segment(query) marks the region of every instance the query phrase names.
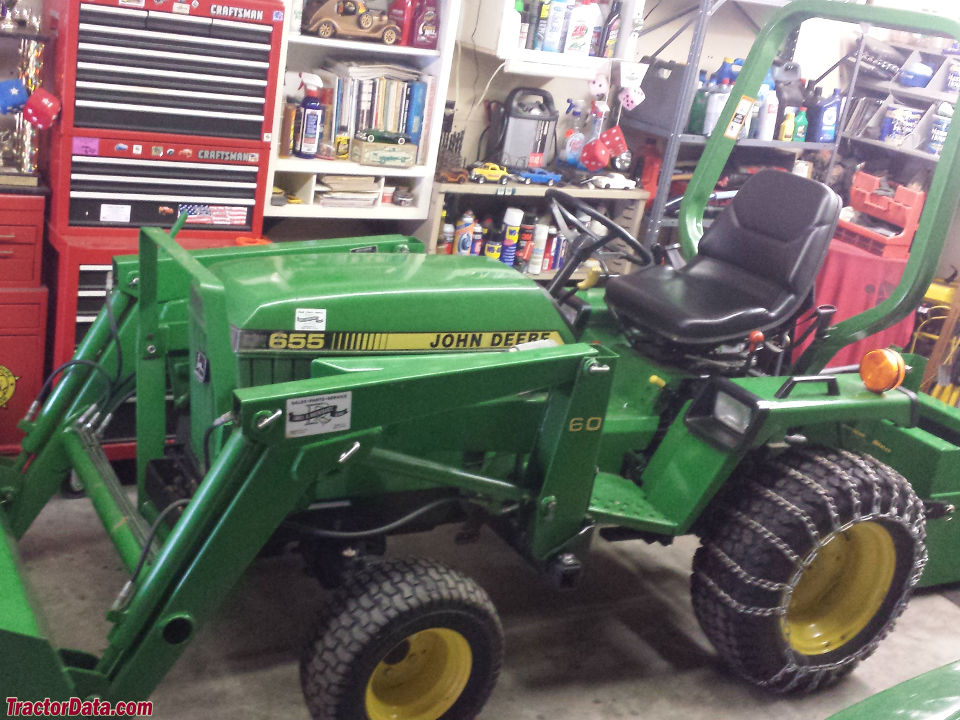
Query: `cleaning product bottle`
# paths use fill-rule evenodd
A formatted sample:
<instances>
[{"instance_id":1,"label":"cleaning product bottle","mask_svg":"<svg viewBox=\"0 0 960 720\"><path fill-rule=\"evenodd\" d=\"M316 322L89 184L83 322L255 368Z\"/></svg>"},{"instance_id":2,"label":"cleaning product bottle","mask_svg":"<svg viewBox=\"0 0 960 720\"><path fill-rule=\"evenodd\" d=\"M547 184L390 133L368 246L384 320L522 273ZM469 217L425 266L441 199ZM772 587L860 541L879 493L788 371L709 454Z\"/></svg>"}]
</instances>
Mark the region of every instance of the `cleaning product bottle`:
<instances>
[{"instance_id":1,"label":"cleaning product bottle","mask_svg":"<svg viewBox=\"0 0 960 720\"><path fill-rule=\"evenodd\" d=\"M399 45L408 46L412 45L415 10L415 0L393 0L389 6L388 15L391 21L395 23L401 30Z\"/></svg>"},{"instance_id":2,"label":"cleaning product bottle","mask_svg":"<svg viewBox=\"0 0 960 720\"><path fill-rule=\"evenodd\" d=\"M515 0L515 11L520 17L520 31L518 39L518 47L525 48L530 26L529 14L522 0Z\"/></svg>"},{"instance_id":3,"label":"cleaning product bottle","mask_svg":"<svg viewBox=\"0 0 960 720\"><path fill-rule=\"evenodd\" d=\"M604 15L598 4L598 0L590 0L590 5L596 12L591 11L593 16L592 19L594 22L591 37L589 53L592 56L601 56L601 42L604 29Z\"/></svg>"},{"instance_id":4,"label":"cleaning product bottle","mask_svg":"<svg viewBox=\"0 0 960 720\"><path fill-rule=\"evenodd\" d=\"M436 0L418 0L413 29L413 36L412 43L414 47L425 49L436 49L438 41L438 30L440 20Z\"/></svg>"},{"instance_id":5,"label":"cleaning product bottle","mask_svg":"<svg viewBox=\"0 0 960 720\"><path fill-rule=\"evenodd\" d=\"M563 53L589 56L594 27L602 24L602 14L597 4L591 0L585 0L582 4L578 3L571 8L568 21L568 27L564 43Z\"/></svg>"},{"instance_id":6,"label":"cleaning product bottle","mask_svg":"<svg viewBox=\"0 0 960 720\"><path fill-rule=\"evenodd\" d=\"M777 139L783 141L792 141L795 130L795 107L787 107L784 111L784 120L782 121Z\"/></svg>"},{"instance_id":7,"label":"cleaning product bottle","mask_svg":"<svg viewBox=\"0 0 960 720\"><path fill-rule=\"evenodd\" d=\"M708 98L703 131L704 135L711 135L718 123L720 116L729 97L731 88L730 80L724 76L721 81L718 89L710 94Z\"/></svg>"},{"instance_id":8,"label":"cleaning product bottle","mask_svg":"<svg viewBox=\"0 0 960 720\"><path fill-rule=\"evenodd\" d=\"M807 108L801 105L795 115L794 122L794 130L792 140L796 142L802 142L806 141L807 132L809 124L806 112Z\"/></svg>"},{"instance_id":9,"label":"cleaning product bottle","mask_svg":"<svg viewBox=\"0 0 960 720\"><path fill-rule=\"evenodd\" d=\"M776 133L777 125L777 118L779 111L779 103L776 94L771 87L764 83L762 87L767 89L763 95L758 116L756 130L756 138L765 141L772 141Z\"/></svg>"},{"instance_id":10,"label":"cleaning product bottle","mask_svg":"<svg viewBox=\"0 0 960 720\"><path fill-rule=\"evenodd\" d=\"M536 29L533 48L539 50L543 49L543 45L548 22L550 6L551 4L549 0L546 0L539 5L539 12L536 23Z\"/></svg>"},{"instance_id":11,"label":"cleaning product bottle","mask_svg":"<svg viewBox=\"0 0 960 720\"><path fill-rule=\"evenodd\" d=\"M566 0L551 0L549 8L549 14L547 19L542 48L546 52L560 52L562 48L562 44L564 39L562 35L567 6Z\"/></svg>"},{"instance_id":12,"label":"cleaning product bottle","mask_svg":"<svg viewBox=\"0 0 960 720\"><path fill-rule=\"evenodd\" d=\"M319 149L324 122L323 113L323 107L319 98L319 92L323 83L319 76L309 73L300 73L301 85L304 89L304 97L300 105L300 120L294 143L294 155L303 158L315 158Z\"/></svg>"},{"instance_id":13,"label":"cleaning product bottle","mask_svg":"<svg viewBox=\"0 0 960 720\"><path fill-rule=\"evenodd\" d=\"M579 106L571 100L568 105L567 113L571 119L571 124L564 134L565 138L563 149L560 155L560 159L565 162L572 165L578 165L581 153L586 141L586 137L583 132L581 116L582 112Z\"/></svg>"},{"instance_id":14,"label":"cleaning product bottle","mask_svg":"<svg viewBox=\"0 0 960 720\"><path fill-rule=\"evenodd\" d=\"M621 0L613 0L611 7L605 22L604 22L597 55L606 58L613 58L620 32L621 20L622 4Z\"/></svg>"}]
</instances>

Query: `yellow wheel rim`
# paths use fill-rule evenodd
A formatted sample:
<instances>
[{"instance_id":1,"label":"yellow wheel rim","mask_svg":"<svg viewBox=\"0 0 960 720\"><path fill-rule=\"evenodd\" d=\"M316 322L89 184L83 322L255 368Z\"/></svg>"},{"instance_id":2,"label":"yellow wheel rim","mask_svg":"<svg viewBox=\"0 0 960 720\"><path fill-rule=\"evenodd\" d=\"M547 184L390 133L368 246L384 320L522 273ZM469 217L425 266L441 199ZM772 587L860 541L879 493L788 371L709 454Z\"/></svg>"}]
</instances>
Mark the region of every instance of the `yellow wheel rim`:
<instances>
[{"instance_id":1,"label":"yellow wheel rim","mask_svg":"<svg viewBox=\"0 0 960 720\"><path fill-rule=\"evenodd\" d=\"M366 710L370 720L437 720L452 707L466 686L472 669L472 652L469 644L461 633L447 628L430 628L411 635L389 651L379 662L368 681L365 697Z\"/></svg>"},{"instance_id":2,"label":"yellow wheel rim","mask_svg":"<svg viewBox=\"0 0 960 720\"><path fill-rule=\"evenodd\" d=\"M817 550L815 559L804 569L791 597L784 620L784 630L789 644L795 651L807 655L818 655L833 651L847 643L863 630L879 610L890 588L897 562L896 548L887 529L875 522L862 522L832 536Z\"/></svg>"}]
</instances>

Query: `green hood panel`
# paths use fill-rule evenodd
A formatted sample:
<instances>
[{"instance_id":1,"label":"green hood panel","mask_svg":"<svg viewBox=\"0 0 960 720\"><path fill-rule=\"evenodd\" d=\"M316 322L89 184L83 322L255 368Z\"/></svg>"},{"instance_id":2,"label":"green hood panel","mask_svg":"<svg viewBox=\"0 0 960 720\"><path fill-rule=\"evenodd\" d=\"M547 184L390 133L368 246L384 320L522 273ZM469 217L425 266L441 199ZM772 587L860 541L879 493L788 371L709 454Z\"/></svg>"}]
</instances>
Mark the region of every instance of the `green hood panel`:
<instances>
[{"instance_id":1,"label":"green hood panel","mask_svg":"<svg viewBox=\"0 0 960 720\"><path fill-rule=\"evenodd\" d=\"M312 256L289 256L227 261L210 267L224 284L234 350L241 353L260 351L345 352L377 352L500 349L522 342L551 338L564 343L573 341L572 335L543 288L505 265L486 258L408 254L331 254Z\"/></svg>"}]
</instances>

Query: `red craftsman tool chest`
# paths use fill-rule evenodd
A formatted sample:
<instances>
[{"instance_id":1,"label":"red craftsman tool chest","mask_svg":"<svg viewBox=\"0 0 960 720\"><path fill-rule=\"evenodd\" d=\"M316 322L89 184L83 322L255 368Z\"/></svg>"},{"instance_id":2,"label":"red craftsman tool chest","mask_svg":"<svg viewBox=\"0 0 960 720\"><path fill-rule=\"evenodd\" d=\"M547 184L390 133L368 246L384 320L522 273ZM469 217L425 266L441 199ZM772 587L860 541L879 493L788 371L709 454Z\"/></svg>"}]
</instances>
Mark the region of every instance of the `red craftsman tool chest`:
<instances>
[{"instance_id":1,"label":"red craftsman tool chest","mask_svg":"<svg viewBox=\"0 0 960 720\"><path fill-rule=\"evenodd\" d=\"M23 418L42 386L47 302L47 289L42 287L14 289L0 288L0 453L18 453L23 433L17 429L17 423Z\"/></svg>"},{"instance_id":2,"label":"red craftsman tool chest","mask_svg":"<svg viewBox=\"0 0 960 720\"><path fill-rule=\"evenodd\" d=\"M0 194L0 288L16 288L35 287L40 285L45 197L35 195Z\"/></svg>"}]
</instances>

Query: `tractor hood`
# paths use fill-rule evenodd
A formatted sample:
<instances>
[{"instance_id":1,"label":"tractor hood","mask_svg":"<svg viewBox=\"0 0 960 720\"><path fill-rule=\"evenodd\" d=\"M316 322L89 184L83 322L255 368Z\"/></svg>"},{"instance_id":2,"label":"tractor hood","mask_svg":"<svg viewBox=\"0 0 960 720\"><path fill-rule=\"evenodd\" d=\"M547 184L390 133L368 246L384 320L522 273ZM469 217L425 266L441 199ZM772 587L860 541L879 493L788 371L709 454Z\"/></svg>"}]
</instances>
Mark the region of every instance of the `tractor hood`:
<instances>
[{"instance_id":1,"label":"tractor hood","mask_svg":"<svg viewBox=\"0 0 960 720\"><path fill-rule=\"evenodd\" d=\"M412 254L356 254L293 255L226 261L209 268L224 282L233 347L237 354L291 352L307 354L495 350L530 341L548 339L568 343L574 339L546 292L537 284L499 262L481 257L458 257Z\"/></svg>"}]
</instances>

